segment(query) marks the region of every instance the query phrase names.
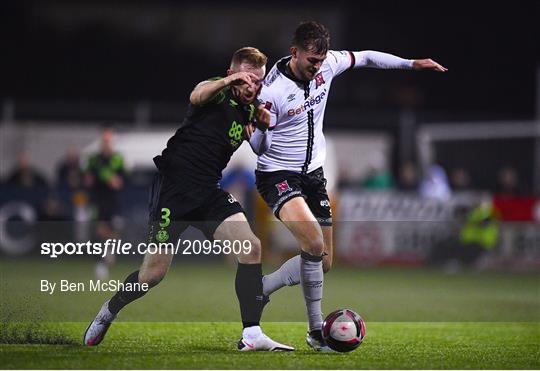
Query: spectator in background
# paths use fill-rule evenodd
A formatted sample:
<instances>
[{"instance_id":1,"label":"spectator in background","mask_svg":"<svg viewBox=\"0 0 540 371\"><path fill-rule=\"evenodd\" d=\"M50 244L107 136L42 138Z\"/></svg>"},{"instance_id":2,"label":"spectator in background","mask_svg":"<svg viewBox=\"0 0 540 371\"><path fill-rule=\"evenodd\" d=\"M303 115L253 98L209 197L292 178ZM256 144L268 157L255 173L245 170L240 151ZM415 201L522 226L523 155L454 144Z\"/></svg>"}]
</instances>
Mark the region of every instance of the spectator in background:
<instances>
[{"instance_id":1,"label":"spectator in background","mask_svg":"<svg viewBox=\"0 0 540 371\"><path fill-rule=\"evenodd\" d=\"M118 239L119 235L114 226L113 222L120 214L120 193L124 186L125 176L123 156L113 151L113 141L114 133L112 128L105 128L102 133L101 138L101 147L99 152L94 154L89 157L84 180L86 186L90 189L92 202L96 210L96 233L98 237L104 241L108 239ZM109 266L113 264L115 260L114 255L107 255L104 259L99 261L95 267L95 274L97 279L107 279L109 272Z\"/></svg>"},{"instance_id":2,"label":"spectator in background","mask_svg":"<svg viewBox=\"0 0 540 371\"><path fill-rule=\"evenodd\" d=\"M453 191L467 191L471 190L471 178L469 172L465 168L460 166L452 169L450 177L450 186Z\"/></svg>"},{"instance_id":3,"label":"spectator in background","mask_svg":"<svg viewBox=\"0 0 540 371\"><path fill-rule=\"evenodd\" d=\"M520 182L519 176L516 169L512 166L505 166L499 170L498 177L498 186L497 193L504 195L522 195L526 193L523 187Z\"/></svg>"},{"instance_id":4,"label":"spectator in background","mask_svg":"<svg viewBox=\"0 0 540 371\"><path fill-rule=\"evenodd\" d=\"M468 213L466 222L460 231L460 242L459 240L457 255L461 263L465 266L472 266L477 263L481 256L486 252L492 250L497 246L499 238L499 216L491 201L489 202L482 202Z\"/></svg>"},{"instance_id":5,"label":"spectator in background","mask_svg":"<svg viewBox=\"0 0 540 371\"><path fill-rule=\"evenodd\" d=\"M449 225L456 233L449 238L440 241L434 245L430 253L430 261L434 264L439 265L448 273L455 273L464 268L472 268L481 269L485 267L486 260L482 259L487 253L497 248L499 241L499 222L500 216L492 203L490 202L481 202L471 207L461 207L456 210L456 222L455 226Z\"/></svg>"},{"instance_id":6,"label":"spectator in background","mask_svg":"<svg viewBox=\"0 0 540 371\"><path fill-rule=\"evenodd\" d=\"M429 168L426 176L421 183L420 188L420 193L423 197L435 199L443 201L449 199L451 195L450 186L449 188L447 176L445 170L440 166L435 164Z\"/></svg>"},{"instance_id":7,"label":"spectator in background","mask_svg":"<svg viewBox=\"0 0 540 371\"><path fill-rule=\"evenodd\" d=\"M63 204L56 194L50 193L44 200L41 204L38 211L38 219L41 221L64 221L68 220L68 213ZM55 233L58 239L58 230L54 230L50 237L53 237Z\"/></svg>"},{"instance_id":8,"label":"spectator in background","mask_svg":"<svg viewBox=\"0 0 540 371\"><path fill-rule=\"evenodd\" d=\"M79 152L76 147L70 146L67 150L64 158L57 167L57 179L56 179L58 188L62 190L68 190L72 192L80 189L83 185L83 173L79 161Z\"/></svg>"},{"instance_id":9,"label":"spectator in background","mask_svg":"<svg viewBox=\"0 0 540 371\"><path fill-rule=\"evenodd\" d=\"M248 220L253 220L254 216L255 182L255 176L253 170L240 165L236 165L224 172L222 178L219 183L221 188L233 195L244 208L245 213Z\"/></svg>"},{"instance_id":10,"label":"spectator in background","mask_svg":"<svg viewBox=\"0 0 540 371\"><path fill-rule=\"evenodd\" d=\"M18 162L17 166L7 178L6 185L16 187L27 189L46 188L48 187L47 181L43 175L34 168L31 164L30 158L27 152L22 152L19 156Z\"/></svg>"},{"instance_id":11,"label":"spectator in background","mask_svg":"<svg viewBox=\"0 0 540 371\"><path fill-rule=\"evenodd\" d=\"M380 152L372 152L368 160L368 171L366 177L362 180L361 185L363 189L372 190L379 190L390 189L394 187L394 181L390 172L386 168L384 155Z\"/></svg>"},{"instance_id":12,"label":"spectator in background","mask_svg":"<svg viewBox=\"0 0 540 371\"><path fill-rule=\"evenodd\" d=\"M398 186L399 190L407 192L416 192L418 189L418 175L417 168L415 164L411 162L405 162L401 167L399 171Z\"/></svg>"},{"instance_id":13,"label":"spectator in background","mask_svg":"<svg viewBox=\"0 0 540 371\"><path fill-rule=\"evenodd\" d=\"M80 222L88 221L89 217L87 207L88 196L87 191L84 187L84 173L81 167L80 160L80 154L78 148L72 146L67 149L64 157L58 165L56 172L56 187L58 196L61 202L69 212L70 218Z\"/></svg>"}]
</instances>

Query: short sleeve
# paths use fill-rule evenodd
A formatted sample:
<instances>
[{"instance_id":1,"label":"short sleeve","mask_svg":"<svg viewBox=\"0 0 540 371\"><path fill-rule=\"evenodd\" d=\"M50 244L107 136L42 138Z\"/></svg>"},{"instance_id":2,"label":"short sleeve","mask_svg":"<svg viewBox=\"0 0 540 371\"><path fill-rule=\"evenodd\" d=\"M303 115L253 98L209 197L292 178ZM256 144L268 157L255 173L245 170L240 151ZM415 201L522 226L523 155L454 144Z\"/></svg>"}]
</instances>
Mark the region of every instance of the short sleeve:
<instances>
[{"instance_id":1,"label":"short sleeve","mask_svg":"<svg viewBox=\"0 0 540 371\"><path fill-rule=\"evenodd\" d=\"M334 75L335 76L339 75L345 71L354 67L355 63L355 59L353 54L349 51L332 51L332 50L327 53L327 60Z\"/></svg>"},{"instance_id":2,"label":"short sleeve","mask_svg":"<svg viewBox=\"0 0 540 371\"><path fill-rule=\"evenodd\" d=\"M226 87L218 92L216 96L208 103L213 104L220 104L224 101L226 97L226 93L225 93L229 88L230 87ZM207 80L210 81L215 81L223 79L224 78L220 76L216 76L209 79Z\"/></svg>"}]
</instances>

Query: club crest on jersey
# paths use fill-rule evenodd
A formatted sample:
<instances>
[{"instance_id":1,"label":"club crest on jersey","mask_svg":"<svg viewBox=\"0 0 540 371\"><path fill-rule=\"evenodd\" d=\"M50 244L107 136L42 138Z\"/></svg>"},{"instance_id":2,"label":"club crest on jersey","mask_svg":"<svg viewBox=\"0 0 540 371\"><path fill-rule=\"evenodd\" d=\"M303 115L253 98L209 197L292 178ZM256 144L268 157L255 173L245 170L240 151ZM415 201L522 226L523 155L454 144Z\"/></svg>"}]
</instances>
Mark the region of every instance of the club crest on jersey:
<instances>
[{"instance_id":1,"label":"club crest on jersey","mask_svg":"<svg viewBox=\"0 0 540 371\"><path fill-rule=\"evenodd\" d=\"M279 183L275 185L278 191L278 196L280 196L284 193L290 191L292 191L292 189L288 184L287 180L284 181Z\"/></svg>"},{"instance_id":2,"label":"club crest on jersey","mask_svg":"<svg viewBox=\"0 0 540 371\"><path fill-rule=\"evenodd\" d=\"M325 81L321 71L315 77L316 89L320 86L324 84L325 84Z\"/></svg>"}]
</instances>

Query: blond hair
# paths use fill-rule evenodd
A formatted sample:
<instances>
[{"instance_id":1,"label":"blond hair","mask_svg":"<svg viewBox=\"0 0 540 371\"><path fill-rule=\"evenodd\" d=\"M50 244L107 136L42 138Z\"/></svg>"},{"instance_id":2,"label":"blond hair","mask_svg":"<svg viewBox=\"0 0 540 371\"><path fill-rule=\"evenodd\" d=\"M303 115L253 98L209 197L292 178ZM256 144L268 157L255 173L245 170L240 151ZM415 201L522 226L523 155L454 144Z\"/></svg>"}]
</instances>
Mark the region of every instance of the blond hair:
<instances>
[{"instance_id":1,"label":"blond hair","mask_svg":"<svg viewBox=\"0 0 540 371\"><path fill-rule=\"evenodd\" d=\"M235 52L232 57L231 62L230 68L232 69L238 66L244 62L256 68L264 67L267 63L267 59L266 55L256 48L252 47L243 47Z\"/></svg>"}]
</instances>

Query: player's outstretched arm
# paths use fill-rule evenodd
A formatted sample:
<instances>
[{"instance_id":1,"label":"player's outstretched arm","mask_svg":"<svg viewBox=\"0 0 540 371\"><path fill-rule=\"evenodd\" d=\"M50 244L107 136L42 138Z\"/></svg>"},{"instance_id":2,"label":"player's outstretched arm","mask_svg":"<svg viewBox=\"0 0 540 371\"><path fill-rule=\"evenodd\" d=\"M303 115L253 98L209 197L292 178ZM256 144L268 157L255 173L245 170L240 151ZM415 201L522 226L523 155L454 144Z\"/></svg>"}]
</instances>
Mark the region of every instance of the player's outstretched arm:
<instances>
[{"instance_id":1,"label":"player's outstretched arm","mask_svg":"<svg viewBox=\"0 0 540 371\"><path fill-rule=\"evenodd\" d=\"M258 81L259 78L254 74L249 72L236 72L222 79L214 80L207 80L198 84L190 94L190 101L193 105L202 106L209 102L223 89L230 86L246 84L253 85L253 81Z\"/></svg>"},{"instance_id":2,"label":"player's outstretched arm","mask_svg":"<svg viewBox=\"0 0 540 371\"><path fill-rule=\"evenodd\" d=\"M421 59L417 60L414 60L413 65L413 69L418 70L433 70L439 72L444 72L448 71L448 69L436 62L431 59Z\"/></svg>"},{"instance_id":3,"label":"player's outstretched arm","mask_svg":"<svg viewBox=\"0 0 540 371\"><path fill-rule=\"evenodd\" d=\"M377 51L369 50L363 50L365 51L353 52L352 53L354 56L354 68L365 68L388 69L413 69L414 60L406 59L387 53Z\"/></svg>"},{"instance_id":4,"label":"player's outstretched arm","mask_svg":"<svg viewBox=\"0 0 540 371\"><path fill-rule=\"evenodd\" d=\"M354 68L360 68L365 67L369 68L388 69L409 69L422 70L429 69L441 72L445 72L448 70L441 65L430 59L422 59L416 60L410 59L406 59L387 53L370 50L364 50L366 51L353 52L355 59Z\"/></svg>"}]
</instances>

